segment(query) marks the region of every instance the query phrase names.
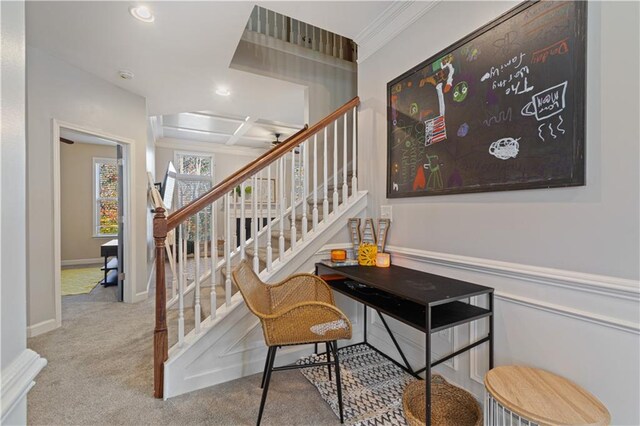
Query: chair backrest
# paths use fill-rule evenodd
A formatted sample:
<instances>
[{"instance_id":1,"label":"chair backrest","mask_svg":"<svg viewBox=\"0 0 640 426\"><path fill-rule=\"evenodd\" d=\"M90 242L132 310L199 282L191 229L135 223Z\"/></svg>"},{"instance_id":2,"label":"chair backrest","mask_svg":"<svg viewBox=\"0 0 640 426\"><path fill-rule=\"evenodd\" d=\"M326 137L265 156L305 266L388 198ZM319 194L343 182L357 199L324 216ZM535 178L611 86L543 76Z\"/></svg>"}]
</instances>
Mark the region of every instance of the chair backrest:
<instances>
[{"instance_id":1,"label":"chair backrest","mask_svg":"<svg viewBox=\"0 0 640 426\"><path fill-rule=\"evenodd\" d=\"M271 313L271 306L270 293L267 285L260 280L253 270L249 262L245 259L233 270L232 277L235 283L238 287L249 309L256 315L260 317Z\"/></svg>"}]
</instances>

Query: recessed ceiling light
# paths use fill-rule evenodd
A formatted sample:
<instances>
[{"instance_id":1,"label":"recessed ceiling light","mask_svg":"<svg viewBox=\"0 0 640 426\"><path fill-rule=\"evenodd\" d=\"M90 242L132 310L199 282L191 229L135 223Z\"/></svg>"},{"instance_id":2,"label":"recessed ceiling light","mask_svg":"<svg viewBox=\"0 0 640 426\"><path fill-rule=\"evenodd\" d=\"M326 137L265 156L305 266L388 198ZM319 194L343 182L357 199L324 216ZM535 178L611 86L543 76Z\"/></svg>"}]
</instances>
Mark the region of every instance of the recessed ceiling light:
<instances>
[{"instance_id":1,"label":"recessed ceiling light","mask_svg":"<svg viewBox=\"0 0 640 426\"><path fill-rule=\"evenodd\" d=\"M224 88L219 88L214 92L218 95L221 96L225 96L225 97L230 95L231 93L228 89Z\"/></svg>"},{"instance_id":2,"label":"recessed ceiling light","mask_svg":"<svg viewBox=\"0 0 640 426\"><path fill-rule=\"evenodd\" d=\"M143 22L149 23L154 22L155 17L149 8L145 6L137 6L135 7L130 7L129 10L130 14L135 18Z\"/></svg>"},{"instance_id":3,"label":"recessed ceiling light","mask_svg":"<svg viewBox=\"0 0 640 426\"><path fill-rule=\"evenodd\" d=\"M122 79L129 80L130 80L134 78L134 74L130 71L126 70L120 70L119 72L118 70L118 74Z\"/></svg>"}]
</instances>

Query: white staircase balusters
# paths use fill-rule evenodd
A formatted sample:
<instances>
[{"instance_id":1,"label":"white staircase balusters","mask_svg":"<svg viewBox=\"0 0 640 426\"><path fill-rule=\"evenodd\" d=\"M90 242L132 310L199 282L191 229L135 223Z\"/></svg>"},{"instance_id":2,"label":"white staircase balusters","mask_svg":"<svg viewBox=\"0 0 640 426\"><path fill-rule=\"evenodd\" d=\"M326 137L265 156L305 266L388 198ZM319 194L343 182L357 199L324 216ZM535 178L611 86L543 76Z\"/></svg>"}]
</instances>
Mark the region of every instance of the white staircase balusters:
<instances>
[{"instance_id":1,"label":"white staircase balusters","mask_svg":"<svg viewBox=\"0 0 640 426\"><path fill-rule=\"evenodd\" d=\"M233 224L233 228L234 230L232 238L234 243L231 247L234 251L239 248L240 244L240 231L239 227L240 225L238 211L239 213L239 202L238 204L239 195L236 190L232 191L233 197L233 204L234 212L233 219L234 217Z\"/></svg>"},{"instance_id":2,"label":"white staircase balusters","mask_svg":"<svg viewBox=\"0 0 640 426\"><path fill-rule=\"evenodd\" d=\"M338 125L337 120L333 122L334 130L334 134L333 153L332 157L333 161L333 201L332 212L336 212L338 208L339 201L338 184Z\"/></svg>"},{"instance_id":3,"label":"white staircase balusters","mask_svg":"<svg viewBox=\"0 0 640 426\"><path fill-rule=\"evenodd\" d=\"M245 199L246 181L240 185L240 245L241 259L244 260L246 255L245 251L246 247L246 224Z\"/></svg>"},{"instance_id":4,"label":"white staircase balusters","mask_svg":"<svg viewBox=\"0 0 640 426\"><path fill-rule=\"evenodd\" d=\"M348 131L347 118L348 116L346 112L343 117L343 139L342 143L343 147L343 180L342 193L343 197L342 202L344 206L348 198L348 185L347 181L348 167Z\"/></svg>"},{"instance_id":5,"label":"white staircase balusters","mask_svg":"<svg viewBox=\"0 0 640 426\"><path fill-rule=\"evenodd\" d=\"M314 231L317 229L318 225L317 190L318 184L318 164L317 157L318 153L317 146L317 135L314 135L313 144L313 201L312 220L312 224Z\"/></svg>"},{"instance_id":6,"label":"white staircase balusters","mask_svg":"<svg viewBox=\"0 0 640 426\"><path fill-rule=\"evenodd\" d=\"M292 252L295 250L296 240L297 235L295 215L296 195L297 190L296 167L296 156L295 152L296 148L291 150L291 209L290 220L291 224L290 233L290 245Z\"/></svg>"},{"instance_id":7,"label":"white staircase balusters","mask_svg":"<svg viewBox=\"0 0 640 426\"><path fill-rule=\"evenodd\" d=\"M195 283L195 295L194 316L195 322L194 326L196 334L200 332L201 313L200 292L200 255L200 213L197 213L194 218L195 220L195 235L194 246L195 268L194 285Z\"/></svg>"},{"instance_id":8,"label":"white staircase balusters","mask_svg":"<svg viewBox=\"0 0 640 426\"><path fill-rule=\"evenodd\" d=\"M271 272L273 259L272 246L272 216L271 212L272 200L271 171L271 164L267 168L267 195L266 199L267 203L267 233L266 242L267 246L266 267L268 272Z\"/></svg>"},{"instance_id":9,"label":"white staircase balusters","mask_svg":"<svg viewBox=\"0 0 640 426\"><path fill-rule=\"evenodd\" d=\"M184 225L180 225L180 237L178 241L179 248L179 252L178 256L179 260L179 283L178 296L179 300L178 311L178 343L181 348L184 342L184 299L185 277L185 262L186 258L185 254Z\"/></svg>"},{"instance_id":10,"label":"white staircase balusters","mask_svg":"<svg viewBox=\"0 0 640 426\"><path fill-rule=\"evenodd\" d=\"M284 205L285 201L284 187L284 154L278 161L278 170L279 192L279 232L279 261L282 262L284 258L285 249L284 226L284 215L285 209Z\"/></svg>"},{"instance_id":11,"label":"white staircase balusters","mask_svg":"<svg viewBox=\"0 0 640 426\"><path fill-rule=\"evenodd\" d=\"M225 292L225 302L228 307L231 302L231 290L232 286L231 277L231 249L230 245L231 239L231 226L230 222L231 218L228 213L230 209L230 195L226 194L224 197L225 207L225 263L226 269ZM235 193L235 188L232 192Z\"/></svg>"},{"instance_id":12,"label":"white staircase balusters","mask_svg":"<svg viewBox=\"0 0 640 426\"><path fill-rule=\"evenodd\" d=\"M261 16L261 9L263 8L258 7L257 10L257 31L258 33L262 33L262 28L260 14Z\"/></svg>"},{"instance_id":13,"label":"white staircase balusters","mask_svg":"<svg viewBox=\"0 0 640 426\"><path fill-rule=\"evenodd\" d=\"M217 223L216 216L216 207L217 201L214 201L211 206L210 233L210 240L211 254L210 258L211 264L210 268L211 272L210 278L211 286L210 300L211 308L211 319L215 318L217 307L216 289L217 279L218 250L217 237L217 231L216 227Z\"/></svg>"},{"instance_id":14,"label":"white staircase balusters","mask_svg":"<svg viewBox=\"0 0 640 426\"><path fill-rule=\"evenodd\" d=\"M353 132L352 139L352 182L351 189L352 197L356 195L358 190L357 187L357 107L353 107L352 132Z\"/></svg>"},{"instance_id":15,"label":"white staircase balusters","mask_svg":"<svg viewBox=\"0 0 640 426\"><path fill-rule=\"evenodd\" d=\"M323 220L327 219L329 212L328 189L328 151L327 146L328 144L327 135L328 126L324 128L324 134L323 157L323 177L324 175L323 183Z\"/></svg>"},{"instance_id":16,"label":"white staircase balusters","mask_svg":"<svg viewBox=\"0 0 640 426\"><path fill-rule=\"evenodd\" d=\"M257 175L252 176L252 190L251 194L252 202L252 230L253 248L254 252L253 257L253 269L256 274L260 273L259 268L259 248L258 241L259 243L258 230L258 222L259 218L258 211L258 206Z\"/></svg>"},{"instance_id":17,"label":"white staircase balusters","mask_svg":"<svg viewBox=\"0 0 640 426\"><path fill-rule=\"evenodd\" d=\"M307 203L308 195L308 152L307 148L308 144L306 140L301 146L302 152L302 219L302 240L304 241L306 238L308 230L308 222L307 215L308 201Z\"/></svg>"}]
</instances>

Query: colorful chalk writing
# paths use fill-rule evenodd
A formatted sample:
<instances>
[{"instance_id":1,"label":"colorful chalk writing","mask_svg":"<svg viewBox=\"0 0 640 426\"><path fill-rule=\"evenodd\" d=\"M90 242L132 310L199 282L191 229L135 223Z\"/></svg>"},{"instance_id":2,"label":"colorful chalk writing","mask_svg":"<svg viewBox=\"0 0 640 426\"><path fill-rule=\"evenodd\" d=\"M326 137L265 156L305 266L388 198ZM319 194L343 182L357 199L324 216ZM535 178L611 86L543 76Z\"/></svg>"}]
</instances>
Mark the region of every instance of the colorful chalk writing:
<instances>
[{"instance_id":1,"label":"colorful chalk writing","mask_svg":"<svg viewBox=\"0 0 640 426\"><path fill-rule=\"evenodd\" d=\"M387 195L391 198L511 189L523 189L584 184L584 121L586 29L586 5L580 1L558 1L542 0L538 2L526 2L451 46L445 49L388 83L388 162ZM423 43L432 43L428 37Z\"/></svg>"}]
</instances>

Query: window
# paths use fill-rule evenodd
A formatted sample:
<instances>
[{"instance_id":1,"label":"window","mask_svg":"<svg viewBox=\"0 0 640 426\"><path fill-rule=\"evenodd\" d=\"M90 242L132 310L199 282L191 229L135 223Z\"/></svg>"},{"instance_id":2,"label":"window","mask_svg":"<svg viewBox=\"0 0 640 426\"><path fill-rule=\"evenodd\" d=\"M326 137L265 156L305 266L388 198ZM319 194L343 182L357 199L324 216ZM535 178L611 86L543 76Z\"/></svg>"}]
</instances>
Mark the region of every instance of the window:
<instances>
[{"instance_id":1,"label":"window","mask_svg":"<svg viewBox=\"0 0 640 426\"><path fill-rule=\"evenodd\" d=\"M115 159L100 158L94 158L93 162L94 168L94 236L117 236L118 232L118 171L117 164Z\"/></svg>"},{"instance_id":2,"label":"window","mask_svg":"<svg viewBox=\"0 0 640 426\"><path fill-rule=\"evenodd\" d=\"M213 173L214 163L212 154L197 153L189 152L175 152L175 160L177 172L177 207L179 208L188 204L208 191L212 188L214 178ZM194 216L185 222L184 229L185 238L190 241L195 241L198 232L201 240L205 240L209 239L210 222L211 214L211 207L209 206L202 211L198 216L199 220L198 229L196 233L196 224Z\"/></svg>"}]
</instances>

